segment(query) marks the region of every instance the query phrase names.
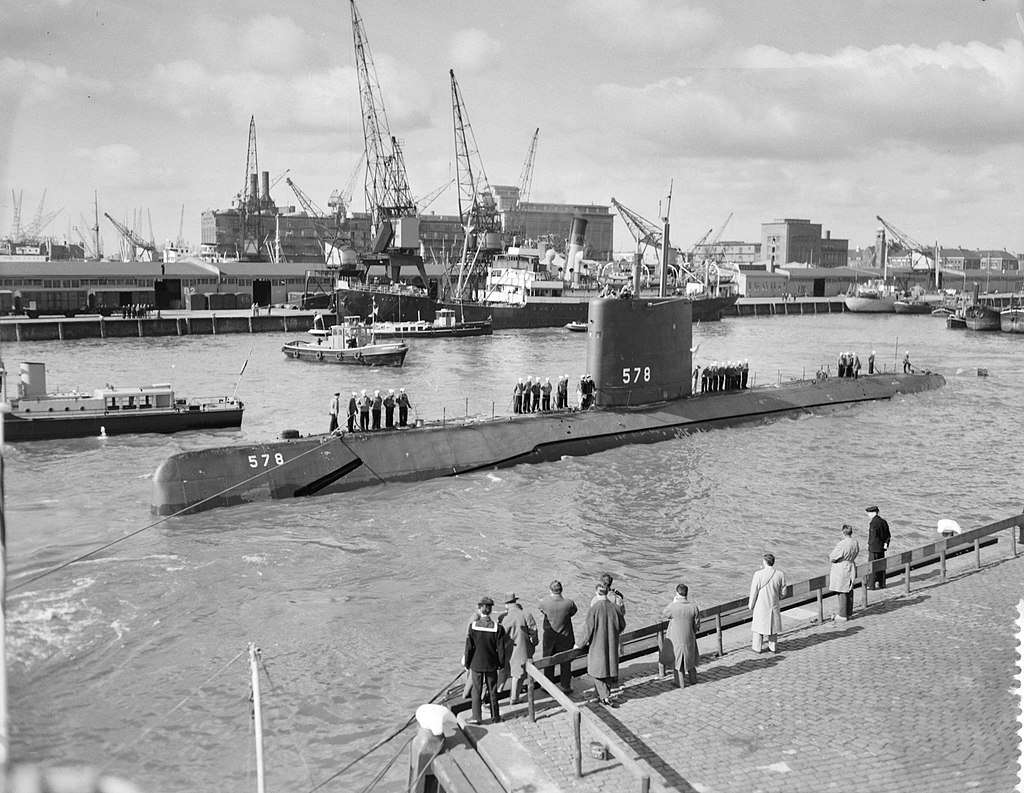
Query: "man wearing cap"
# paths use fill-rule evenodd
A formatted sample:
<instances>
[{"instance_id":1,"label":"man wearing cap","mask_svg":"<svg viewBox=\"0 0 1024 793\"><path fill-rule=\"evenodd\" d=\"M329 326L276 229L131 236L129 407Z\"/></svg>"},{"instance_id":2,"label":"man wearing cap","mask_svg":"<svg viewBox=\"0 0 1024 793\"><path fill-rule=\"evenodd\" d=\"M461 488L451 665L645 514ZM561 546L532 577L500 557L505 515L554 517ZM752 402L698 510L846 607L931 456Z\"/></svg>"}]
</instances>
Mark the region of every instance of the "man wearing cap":
<instances>
[{"instance_id":1,"label":"man wearing cap","mask_svg":"<svg viewBox=\"0 0 1024 793\"><path fill-rule=\"evenodd\" d=\"M890 529L887 521L880 517L878 506L869 506L865 511L871 516L868 531L868 541L869 559L873 562L884 557L889 546L891 538ZM880 570L873 573L872 580L872 589L881 589L885 587L886 579L886 570Z\"/></svg>"},{"instance_id":2,"label":"man wearing cap","mask_svg":"<svg viewBox=\"0 0 1024 793\"><path fill-rule=\"evenodd\" d=\"M399 394L396 398L396 404L398 408L398 426L403 427L407 426L408 416L408 412L411 405L408 397L404 388L400 388Z\"/></svg>"},{"instance_id":3,"label":"man wearing cap","mask_svg":"<svg viewBox=\"0 0 1024 793\"><path fill-rule=\"evenodd\" d=\"M372 430L376 431L381 429L381 413L383 401L379 390L375 390L371 405L372 425Z\"/></svg>"},{"instance_id":4,"label":"man wearing cap","mask_svg":"<svg viewBox=\"0 0 1024 793\"><path fill-rule=\"evenodd\" d=\"M566 409L568 406L568 374L559 379L557 387L557 395L556 404L558 409Z\"/></svg>"},{"instance_id":5,"label":"man wearing cap","mask_svg":"<svg viewBox=\"0 0 1024 793\"><path fill-rule=\"evenodd\" d=\"M561 581L553 580L549 586L550 594L540 601L538 609L543 615L543 655L548 656L573 648L575 641L572 618L577 612L577 606L573 600L562 596L563 587ZM571 664L567 662L560 665L559 684L563 691L571 692ZM555 667L551 666L545 670L548 678L555 681Z\"/></svg>"},{"instance_id":6,"label":"man wearing cap","mask_svg":"<svg viewBox=\"0 0 1024 793\"><path fill-rule=\"evenodd\" d=\"M362 390L359 402L359 407L360 429L364 432L369 431L370 417L371 398L367 395L366 390Z\"/></svg>"},{"instance_id":7,"label":"man wearing cap","mask_svg":"<svg viewBox=\"0 0 1024 793\"><path fill-rule=\"evenodd\" d=\"M509 646L507 668L507 672L499 678L498 689L504 685L503 677L507 677L511 681L510 690L510 704L517 704L522 686L525 681L525 662L532 657L537 643L537 628L534 616L523 609L515 592L510 592L505 599L506 612L499 617L499 622L506 632Z\"/></svg>"},{"instance_id":8,"label":"man wearing cap","mask_svg":"<svg viewBox=\"0 0 1024 793\"><path fill-rule=\"evenodd\" d=\"M389 389L388 395L383 400L383 405L385 417L385 429L391 429L394 427L394 411L396 403L395 393L393 389Z\"/></svg>"},{"instance_id":9,"label":"man wearing cap","mask_svg":"<svg viewBox=\"0 0 1024 793\"><path fill-rule=\"evenodd\" d=\"M472 683L472 718L475 723L480 723L482 719L481 707L483 686L487 685L488 691L491 721L501 722L498 703L498 672L505 665L507 637L504 628L490 617L494 602L490 597L484 596L478 602L478 616L469 626L465 644L463 664L469 672Z\"/></svg>"},{"instance_id":10,"label":"man wearing cap","mask_svg":"<svg viewBox=\"0 0 1024 793\"><path fill-rule=\"evenodd\" d=\"M330 423L329 428L329 432L333 433L338 427L338 417L340 410L340 392L334 392L333 396L330 402L329 409Z\"/></svg>"},{"instance_id":11,"label":"man wearing cap","mask_svg":"<svg viewBox=\"0 0 1024 793\"><path fill-rule=\"evenodd\" d=\"M350 433L355 431L355 424L358 412L357 397L356 392L352 392L348 405L347 428Z\"/></svg>"},{"instance_id":12,"label":"man wearing cap","mask_svg":"<svg viewBox=\"0 0 1024 793\"><path fill-rule=\"evenodd\" d=\"M609 589L603 583L599 583L595 589L597 596L588 610L585 633L579 646L588 648L587 672L595 680L595 687L599 701L606 706L616 707L610 698L612 686L618 677L619 665L619 638L625 627L625 618L621 609L608 599Z\"/></svg>"}]
</instances>

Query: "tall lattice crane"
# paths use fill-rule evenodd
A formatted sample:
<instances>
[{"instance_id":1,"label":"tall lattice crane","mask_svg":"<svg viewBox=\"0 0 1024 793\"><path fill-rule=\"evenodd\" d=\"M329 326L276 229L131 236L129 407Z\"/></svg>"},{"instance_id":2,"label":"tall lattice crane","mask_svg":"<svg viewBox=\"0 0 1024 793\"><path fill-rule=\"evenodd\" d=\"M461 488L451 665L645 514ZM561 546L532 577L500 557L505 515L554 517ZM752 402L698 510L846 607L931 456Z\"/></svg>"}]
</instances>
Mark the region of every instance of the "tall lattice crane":
<instances>
[{"instance_id":1,"label":"tall lattice crane","mask_svg":"<svg viewBox=\"0 0 1024 793\"><path fill-rule=\"evenodd\" d=\"M362 19L356 7L355 0L350 1L354 48L360 98L366 160L365 189L367 210L370 214L375 249L379 252L391 243L394 221L416 215L416 208L410 189L403 156L397 140L391 133L374 64L367 40ZM386 223L391 229L384 228Z\"/></svg>"},{"instance_id":2,"label":"tall lattice crane","mask_svg":"<svg viewBox=\"0 0 1024 793\"><path fill-rule=\"evenodd\" d=\"M11 192L12 198L12 223L10 231L10 238L14 241L19 241L21 238L21 218L23 198L23 190L16 194L13 187Z\"/></svg>"},{"instance_id":3,"label":"tall lattice crane","mask_svg":"<svg viewBox=\"0 0 1024 793\"><path fill-rule=\"evenodd\" d=\"M490 186L464 101L454 71L450 69L451 92L452 96L457 178L459 189L459 213L463 226L467 228L467 237L474 234L479 243L473 247L498 249L501 240L491 235L499 234L501 230L500 216L497 209L493 191Z\"/></svg>"},{"instance_id":4,"label":"tall lattice crane","mask_svg":"<svg viewBox=\"0 0 1024 793\"><path fill-rule=\"evenodd\" d=\"M622 204L612 197L610 203L620 216L637 243L637 254L642 259L648 247L653 247L656 251L661 249L663 233L654 223L628 207Z\"/></svg>"},{"instance_id":5,"label":"tall lattice crane","mask_svg":"<svg viewBox=\"0 0 1024 793\"><path fill-rule=\"evenodd\" d=\"M127 254L126 258L132 261L139 260L152 262L155 246L126 225L118 221L105 211L104 215L118 231L124 242L124 248Z\"/></svg>"},{"instance_id":6,"label":"tall lattice crane","mask_svg":"<svg viewBox=\"0 0 1024 793\"><path fill-rule=\"evenodd\" d=\"M259 173L255 119L253 114L250 119L247 153L244 182L238 198L238 209L240 217L239 230L239 252L241 256L250 255L259 256L263 241L262 219L259 202L259 190L258 177Z\"/></svg>"},{"instance_id":7,"label":"tall lattice crane","mask_svg":"<svg viewBox=\"0 0 1024 793\"><path fill-rule=\"evenodd\" d=\"M532 138L530 146L524 162L519 181L519 200L522 202L529 202L532 189L533 175L539 133L539 128L536 128Z\"/></svg>"},{"instance_id":8,"label":"tall lattice crane","mask_svg":"<svg viewBox=\"0 0 1024 793\"><path fill-rule=\"evenodd\" d=\"M889 244L896 243L911 254L911 266L916 269L934 268L936 255L934 251L921 244L904 232L897 228L880 216L875 216L889 235ZM918 257L915 263L915 253Z\"/></svg>"},{"instance_id":9,"label":"tall lattice crane","mask_svg":"<svg viewBox=\"0 0 1024 793\"><path fill-rule=\"evenodd\" d=\"M328 201L328 207L333 209L340 223L350 217L354 191L356 182L365 160L366 155L365 150L360 156L343 188L332 191Z\"/></svg>"}]
</instances>

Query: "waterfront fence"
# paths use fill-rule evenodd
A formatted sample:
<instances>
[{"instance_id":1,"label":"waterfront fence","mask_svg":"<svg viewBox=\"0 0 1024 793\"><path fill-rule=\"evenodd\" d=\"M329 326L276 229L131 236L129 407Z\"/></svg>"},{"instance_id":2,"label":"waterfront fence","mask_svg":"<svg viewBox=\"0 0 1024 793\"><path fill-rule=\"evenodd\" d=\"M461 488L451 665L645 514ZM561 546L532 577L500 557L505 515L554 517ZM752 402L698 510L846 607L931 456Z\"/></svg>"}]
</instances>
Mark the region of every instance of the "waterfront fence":
<instances>
[{"instance_id":1,"label":"waterfront fence","mask_svg":"<svg viewBox=\"0 0 1024 793\"><path fill-rule=\"evenodd\" d=\"M902 574L905 593L911 592L912 571L938 565L940 583L947 580L947 559L973 553L975 570L981 568L981 548L997 545L1000 541L999 533L1007 532L1011 557L1018 557L1018 543L1024 543L1024 514L1014 516L869 562L857 564L858 578L853 587L862 591L862 605L867 606L870 583L876 573ZM640 791L649 791L650 775L632 750L589 711L582 709L545 676L545 669L587 657L587 649L574 649L527 661L527 715L536 721L536 685L540 685L571 717L573 728L573 753L577 778L582 775L582 750L581 727L586 726L640 782ZM697 632L698 638L715 635L718 658L725 654L723 636L725 630L750 623L752 618L746 597L701 608L702 625L710 618L713 624ZM658 670L660 675L666 675L661 653L669 620L663 620L620 635L619 662L659 653ZM827 573L787 585L779 607L784 611L816 603L818 623L825 621L823 599L829 592ZM582 675L586 668L581 666L573 670L574 675ZM456 705L453 710L464 709Z\"/></svg>"}]
</instances>

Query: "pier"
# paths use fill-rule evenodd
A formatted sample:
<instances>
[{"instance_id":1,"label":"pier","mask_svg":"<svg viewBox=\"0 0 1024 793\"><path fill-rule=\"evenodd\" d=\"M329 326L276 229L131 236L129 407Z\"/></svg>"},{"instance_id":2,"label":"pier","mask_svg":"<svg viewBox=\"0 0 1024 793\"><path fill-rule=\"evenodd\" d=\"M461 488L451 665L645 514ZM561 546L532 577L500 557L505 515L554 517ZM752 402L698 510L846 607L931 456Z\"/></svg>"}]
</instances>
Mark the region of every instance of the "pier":
<instances>
[{"instance_id":1,"label":"pier","mask_svg":"<svg viewBox=\"0 0 1024 793\"><path fill-rule=\"evenodd\" d=\"M8 318L0 322L0 342L67 340L94 338L140 338L144 337L289 332L303 333L311 327L315 314L320 312L275 308L268 314L264 308L257 316L247 309L216 311L167 311L144 318L130 318L91 316L68 318L48 318L30 319L22 317Z\"/></svg>"},{"instance_id":2,"label":"pier","mask_svg":"<svg viewBox=\"0 0 1024 793\"><path fill-rule=\"evenodd\" d=\"M1018 546L1024 541L1024 516L1016 516L859 566L854 618L846 623L832 621L826 575L792 583L785 591L778 654L752 652L746 598L715 605L703 604L698 683L678 690L657 659L665 621L626 632L622 637L619 707L609 710L584 693L591 680L575 680L573 700L544 678L543 669L569 657L585 662L586 650L574 650L527 663L530 685L527 705L503 708L503 723L464 726L457 741L474 746L476 769L455 780L445 773L441 789L449 793L490 790L599 793L626 791L800 791L885 789L947 791L1012 789L1017 780L1019 691L1014 691L1018 623L1024 565ZM869 591L865 586L875 567L889 571L888 588Z\"/></svg>"},{"instance_id":3,"label":"pier","mask_svg":"<svg viewBox=\"0 0 1024 793\"><path fill-rule=\"evenodd\" d=\"M761 298L745 297L739 298L734 305L723 311L723 316L732 317L791 315L806 315L846 312L844 295L830 297L794 297L787 299L783 297L765 297Z\"/></svg>"}]
</instances>

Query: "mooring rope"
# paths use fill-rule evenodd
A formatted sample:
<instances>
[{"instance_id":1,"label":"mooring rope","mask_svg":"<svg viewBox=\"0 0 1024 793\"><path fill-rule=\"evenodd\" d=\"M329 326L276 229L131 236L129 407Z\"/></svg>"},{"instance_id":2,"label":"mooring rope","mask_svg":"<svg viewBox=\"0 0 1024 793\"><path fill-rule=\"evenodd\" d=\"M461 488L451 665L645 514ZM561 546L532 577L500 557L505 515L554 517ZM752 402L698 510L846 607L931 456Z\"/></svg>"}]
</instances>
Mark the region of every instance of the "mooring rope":
<instances>
[{"instance_id":1,"label":"mooring rope","mask_svg":"<svg viewBox=\"0 0 1024 793\"><path fill-rule=\"evenodd\" d=\"M337 771L309 790L308 793L314 793L322 788L346 772L362 760L406 730L415 720L415 715L413 715L399 727ZM462 669L454 678L430 698L429 702L433 703L440 697L465 674L466 670Z\"/></svg>"},{"instance_id":2,"label":"mooring rope","mask_svg":"<svg viewBox=\"0 0 1024 793\"><path fill-rule=\"evenodd\" d=\"M9 592L17 591L41 579L94 556L99 553L121 543L174 518L193 510L197 507L220 497L237 488L245 485L295 462L312 453L321 450L324 445L338 439L351 451L340 435L332 437L330 441L325 441L303 452L274 468L260 471L244 480L233 484L195 503L163 517L129 533L19 582L7 588Z\"/></svg>"}]
</instances>

